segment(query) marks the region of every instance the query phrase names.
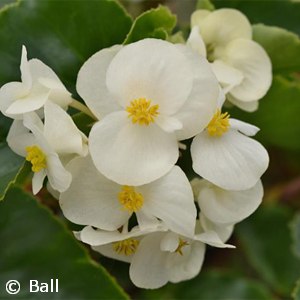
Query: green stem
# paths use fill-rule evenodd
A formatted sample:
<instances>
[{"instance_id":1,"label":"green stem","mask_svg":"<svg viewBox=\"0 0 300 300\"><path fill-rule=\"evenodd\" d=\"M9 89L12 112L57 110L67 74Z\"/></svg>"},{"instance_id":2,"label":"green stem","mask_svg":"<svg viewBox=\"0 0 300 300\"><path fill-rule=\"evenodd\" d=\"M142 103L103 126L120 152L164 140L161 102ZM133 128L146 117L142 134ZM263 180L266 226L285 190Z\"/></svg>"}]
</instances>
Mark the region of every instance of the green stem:
<instances>
[{"instance_id":1,"label":"green stem","mask_svg":"<svg viewBox=\"0 0 300 300\"><path fill-rule=\"evenodd\" d=\"M89 116L93 119L96 120L98 120L98 118L93 114L89 108L77 100L73 99L73 101L71 102L69 106L74 108L79 111L80 111Z\"/></svg>"}]
</instances>

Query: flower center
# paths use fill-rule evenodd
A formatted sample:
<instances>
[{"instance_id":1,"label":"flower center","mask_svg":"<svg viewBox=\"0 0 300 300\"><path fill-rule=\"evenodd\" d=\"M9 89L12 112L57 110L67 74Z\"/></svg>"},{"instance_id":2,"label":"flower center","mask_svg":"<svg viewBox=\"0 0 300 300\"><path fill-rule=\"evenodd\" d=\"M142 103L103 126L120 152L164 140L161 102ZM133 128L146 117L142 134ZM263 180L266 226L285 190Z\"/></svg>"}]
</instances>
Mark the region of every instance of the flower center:
<instances>
[{"instance_id":1,"label":"flower center","mask_svg":"<svg viewBox=\"0 0 300 300\"><path fill-rule=\"evenodd\" d=\"M135 239L130 238L125 240L113 243L113 248L118 254L122 254L128 256L129 256L135 253L139 244L139 241Z\"/></svg>"},{"instance_id":2,"label":"flower center","mask_svg":"<svg viewBox=\"0 0 300 300\"><path fill-rule=\"evenodd\" d=\"M179 238L179 243L177 249L176 248L175 253L177 253L181 255L182 257L183 255L182 248L190 244L188 242L183 240L184 239Z\"/></svg>"},{"instance_id":3,"label":"flower center","mask_svg":"<svg viewBox=\"0 0 300 300\"><path fill-rule=\"evenodd\" d=\"M151 101L144 98L140 98L134 100L130 102L130 106L127 106L126 110L129 115L127 116L132 118L132 123L136 124L137 123L140 125L148 125L153 122L154 122L155 117L157 117L159 113L158 111L159 107L159 105L152 105L151 107Z\"/></svg>"},{"instance_id":4,"label":"flower center","mask_svg":"<svg viewBox=\"0 0 300 300\"><path fill-rule=\"evenodd\" d=\"M119 202L123 205L124 209L128 210L130 212L136 212L142 208L144 201L143 195L141 193L137 193L134 188L135 187L128 186L124 185L126 186L122 186L121 192L118 195Z\"/></svg>"},{"instance_id":5,"label":"flower center","mask_svg":"<svg viewBox=\"0 0 300 300\"><path fill-rule=\"evenodd\" d=\"M226 132L227 132L230 126L229 121L230 116L227 112L222 114L220 110L218 109L209 123L207 127L208 134L211 136L216 136L220 137L221 136Z\"/></svg>"},{"instance_id":6,"label":"flower center","mask_svg":"<svg viewBox=\"0 0 300 300\"><path fill-rule=\"evenodd\" d=\"M25 149L27 153L26 160L32 163L32 171L34 172L38 172L47 167L46 156L42 150L38 146L34 145L33 146L29 146Z\"/></svg>"}]
</instances>

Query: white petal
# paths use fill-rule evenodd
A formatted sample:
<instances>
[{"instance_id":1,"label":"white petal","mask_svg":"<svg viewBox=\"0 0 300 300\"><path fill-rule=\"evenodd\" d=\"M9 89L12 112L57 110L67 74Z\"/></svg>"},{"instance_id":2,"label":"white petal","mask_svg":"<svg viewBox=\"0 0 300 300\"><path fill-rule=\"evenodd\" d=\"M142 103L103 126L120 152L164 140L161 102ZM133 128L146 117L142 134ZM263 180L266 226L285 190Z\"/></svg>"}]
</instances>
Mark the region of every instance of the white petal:
<instances>
[{"instance_id":1,"label":"white petal","mask_svg":"<svg viewBox=\"0 0 300 300\"><path fill-rule=\"evenodd\" d=\"M229 238L230 238L232 234L234 229L234 225L225 226L221 224L221 225L218 224L211 221L207 218L201 213L200 213L199 217L201 224L202 228L203 226L204 231L212 231L216 232L219 237L223 243L226 243Z\"/></svg>"},{"instance_id":2,"label":"white petal","mask_svg":"<svg viewBox=\"0 0 300 300\"><path fill-rule=\"evenodd\" d=\"M257 127L248 123L235 119L231 118L229 120L230 126L231 128L239 131L244 134L248 136L253 136L257 134L257 133L260 129Z\"/></svg>"},{"instance_id":3,"label":"white petal","mask_svg":"<svg viewBox=\"0 0 300 300\"><path fill-rule=\"evenodd\" d=\"M263 194L263 187L261 181L260 181L253 187L247 190L239 191L232 191L224 190L206 181L205 180L205 184L200 191L198 199L198 203L201 211L207 218L213 222L220 224L230 225L241 221L246 218L250 215L257 209L260 204L262 200Z\"/></svg>"},{"instance_id":4,"label":"white petal","mask_svg":"<svg viewBox=\"0 0 300 300\"><path fill-rule=\"evenodd\" d=\"M259 101L255 101L247 102L240 101L233 97L232 95L228 94L227 95L227 100L234 105L243 110L249 112L253 112L257 110L259 105Z\"/></svg>"},{"instance_id":5,"label":"white petal","mask_svg":"<svg viewBox=\"0 0 300 300\"><path fill-rule=\"evenodd\" d=\"M65 169L56 153L51 153L47 155L47 174L50 185L56 190L60 192L63 192L68 189L71 183L72 179L72 177L70 173Z\"/></svg>"},{"instance_id":6,"label":"white petal","mask_svg":"<svg viewBox=\"0 0 300 300\"><path fill-rule=\"evenodd\" d=\"M40 191L43 186L43 183L46 176L47 175L45 169L42 170L36 173L34 173L32 180L32 190L34 195L35 195Z\"/></svg>"},{"instance_id":7,"label":"white petal","mask_svg":"<svg viewBox=\"0 0 300 300\"><path fill-rule=\"evenodd\" d=\"M201 27L203 21L207 16L211 14L211 11L202 9L200 9L193 12L193 14L191 16L191 27L197 26Z\"/></svg>"},{"instance_id":8,"label":"white petal","mask_svg":"<svg viewBox=\"0 0 300 300\"><path fill-rule=\"evenodd\" d=\"M268 167L269 160L268 153L260 143L234 130L230 130L220 137L210 137L206 131L196 136L191 145L191 151L193 162L193 168L199 175L218 186L230 190L244 190L253 187Z\"/></svg>"},{"instance_id":9,"label":"white petal","mask_svg":"<svg viewBox=\"0 0 300 300\"><path fill-rule=\"evenodd\" d=\"M178 234L176 234L172 232L168 232L162 239L160 245L161 252L162 251L174 252L178 247L179 243L179 238Z\"/></svg>"},{"instance_id":10,"label":"white petal","mask_svg":"<svg viewBox=\"0 0 300 300\"><path fill-rule=\"evenodd\" d=\"M132 282L138 287L151 289L158 288L164 285L168 282L168 273L165 267L167 257L169 252L160 251L160 246L161 240L164 234L160 233L156 233L148 235L142 239L136 252L132 259L132 261L129 272Z\"/></svg>"},{"instance_id":11,"label":"white petal","mask_svg":"<svg viewBox=\"0 0 300 300\"><path fill-rule=\"evenodd\" d=\"M219 82L222 86L225 94L229 91L235 86L239 85L242 82L243 78L243 73L237 69L227 64L220 60L215 60L211 65L213 71L217 78Z\"/></svg>"},{"instance_id":12,"label":"white petal","mask_svg":"<svg viewBox=\"0 0 300 300\"><path fill-rule=\"evenodd\" d=\"M57 200L59 200L60 195L60 191L59 193L57 190L53 189L54 188L50 185L49 180L46 185L47 190L51 195L51 196Z\"/></svg>"},{"instance_id":13,"label":"white petal","mask_svg":"<svg viewBox=\"0 0 300 300\"><path fill-rule=\"evenodd\" d=\"M21 156L25 157L27 154L26 150L25 150L27 146L31 146L37 144L37 140L36 139L32 133L31 134L28 128L27 128L23 125L23 121L19 120L15 120L12 124L9 131L7 138L7 142L10 148L16 153Z\"/></svg>"},{"instance_id":14,"label":"white petal","mask_svg":"<svg viewBox=\"0 0 300 300\"><path fill-rule=\"evenodd\" d=\"M77 224L88 225L94 226L106 230L115 230L125 224L131 214L124 209L118 200L118 194L122 188L119 185L107 179L100 173L96 169L90 157L78 158L70 162L67 168L72 173L72 182L68 190L60 195L60 206L65 216L71 221Z\"/></svg>"},{"instance_id":15,"label":"white petal","mask_svg":"<svg viewBox=\"0 0 300 300\"><path fill-rule=\"evenodd\" d=\"M159 225L161 222L154 216L146 214L146 212L142 210L140 210L136 212L136 216L138 224L141 230L147 230L150 228L152 228Z\"/></svg>"},{"instance_id":16,"label":"white petal","mask_svg":"<svg viewBox=\"0 0 300 300\"><path fill-rule=\"evenodd\" d=\"M124 46L116 55L112 60L107 71L106 83L109 91L116 96L120 105L124 107L128 106L132 100L140 98L145 98L152 101L153 104L159 104L159 113L164 114L171 115L177 112L187 99L192 87L193 76L192 71L186 57L179 51L176 46L168 42L156 39L146 39Z\"/></svg>"},{"instance_id":17,"label":"white petal","mask_svg":"<svg viewBox=\"0 0 300 300\"><path fill-rule=\"evenodd\" d=\"M126 112L116 112L106 116L104 119L94 125L90 133L89 138L90 153L98 170L108 178L120 184L131 185L135 186L148 183L166 174L176 162L178 157L178 146L175 134L165 132L155 124L151 124L148 126L144 126L132 123Z\"/></svg>"},{"instance_id":18,"label":"white petal","mask_svg":"<svg viewBox=\"0 0 300 300\"><path fill-rule=\"evenodd\" d=\"M26 89L30 89L32 85L32 81L29 64L27 58L27 51L25 46L23 44L22 49L21 64L20 66L22 82L26 88Z\"/></svg>"},{"instance_id":19,"label":"white petal","mask_svg":"<svg viewBox=\"0 0 300 300\"><path fill-rule=\"evenodd\" d=\"M205 244L201 242L192 242L191 246L184 246L183 251L184 255L182 256L177 253L173 253L169 254L167 261L167 265L169 277L169 281L176 283L181 281L190 279L198 275L202 267L204 261L205 249ZM186 247L190 248L190 252L186 253L184 251Z\"/></svg>"},{"instance_id":20,"label":"white petal","mask_svg":"<svg viewBox=\"0 0 300 300\"><path fill-rule=\"evenodd\" d=\"M206 44L206 45L211 44L215 45L215 47L224 46L229 42L238 38L251 39L252 35L252 30L251 25L245 15L240 12L239 10L225 8L217 10L211 13L202 21L200 26L201 34Z\"/></svg>"},{"instance_id":21,"label":"white petal","mask_svg":"<svg viewBox=\"0 0 300 300\"><path fill-rule=\"evenodd\" d=\"M14 103L15 100L26 95L28 91L23 83L17 82L11 82L2 86L0 90L0 107L1 113L2 113L6 116L16 119L22 119L22 115L18 115L10 114L6 112L10 105Z\"/></svg>"},{"instance_id":22,"label":"white petal","mask_svg":"<svg viewBox=\"0 0 300 300\"><path fill-rule=\"evenodd\" d=\"M219 93L219 86L210 66L206 59L198 55L193 51L187 47L182 45L175 46L188 58L192 69L193 69L194 75L193 87L187 101L175 116L183 125L183 129L176 132L179 140L187 139L202 131L207 125L215 112Z\"/></svg>"},{"instance_id":23,"label":"white petal","mask_svg":"<svg viewBox=\"0 0 300 300\"><path fill-rule=\"evenodd\" d=\"M120 109L120 107L115 100L113 95L108 92L106 85L106 75L107 69L111 61L118 52L122 47L117 45L113 47L101 50L88 59L83 65L80 70L78 74L76 87L79 94L97 118L103 118L107 114Z\"/></svg>"},{"instance_id":24,"label":"white petal","mask_svg":"<svg viewBox=\"0 0 300 300\"><path fill-rule=\"evenodd\" d=\"M149 184L139 187L139 190L144 197L144 203L142 210L162 220L170 230L183 235L192 237L194 233L196 217L196 209L192 190L188 180L185 174L178 166L174 166L172 170L165 176Z\"/></svg>"},{"instance_id":25,"label":"white petal","mask_svg":"<svg viewBox=\"0 0 300 300\"><path fill-rule=\"evenodd\" d=\"M206 46L200 34L200 30L199 26L193 26L189 36L185 44L195 51L200 55L206 57Z\"/></svg>"},{"instance_id":26,"label":"white petal","mask_svg":"<svg viewBox=\"0 0 300 300\"><path fill-rule=\"evenodd\" d=\"M207 231L200 234L196 235L195 235L194 239L196 240L214 247L223 248L235 248L235 246L228 244L224 244L223 242L215 231Z\"/></svg>"},{"instance_id":27,"label":"white petal","mask_svg":"<svg viewBox=\"0 0 300 300\"><path fill-rule=\"evenodd\" d=\"M45 117L44 134L47 140L54 150L59 154L68 154L75 153L79 155L83 155L85 150L84 144L88 143L87 142L87 138L79 131L71 117L59 106L53 103L49 102L45 104Z\"/></svg>"},{"instance_id":28,"label":"white petal","mask_svg":"<svg viewBox=\"0 0 300 300\"><path fill-rule=\"evenodd\" d=\"M251 40L237 39L228 44L226 48L226 53L223 59L229 64L243 73L244 78L241 84L230 90L230 94L238 100L248 102L258 100L263 97L271 86L272 78L272 68L270 59L264 49L257 43Z\"/></svg>"},{"instance_id":29,"label":"white petal","mask_svg":"<svg viewBox=\"0 0 300 300\"><path fill-rule=\"evenodd\" d=\"M166 116L158 115L155 121L157 125L161 127L164 131L169 132L174 132L174 131L182 129L183 125L182 124L177 118Z\"/></svg>"},{"instance_id":30,"label":"white petal","mask_svg":"<svg viewBox=\"0 0 300 300\"><path fill-rule=\"evenodd\" d=\"M132 259L133 255L131 255L127 256L122 253L117 253L113 248L113 244L105 244L107 245L97 246L92 246L92 248L93 250L98 252L104 256L113 259L118 260L123 262L130 263Z\"/></svg>"}]
</instances>

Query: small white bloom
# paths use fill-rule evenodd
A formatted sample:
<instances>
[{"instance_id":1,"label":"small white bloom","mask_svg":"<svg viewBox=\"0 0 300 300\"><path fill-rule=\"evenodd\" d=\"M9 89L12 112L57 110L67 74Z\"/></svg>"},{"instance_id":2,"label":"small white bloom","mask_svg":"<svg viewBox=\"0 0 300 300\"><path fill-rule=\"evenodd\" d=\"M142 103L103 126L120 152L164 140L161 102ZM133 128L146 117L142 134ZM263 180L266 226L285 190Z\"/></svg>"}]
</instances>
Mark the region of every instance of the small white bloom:
<instances>
[{"instance_id":1,"label":"small white bloom","mask_svg":"<svg viewBox=\"0 0 300 300\"><path fill-rule=\"evenodd\" d=\"M158 222L158 218L165 223L167 227L175 232L189 236L193 236L195 227L196 213L196 209L192 192L189 182L182 170L178 167L174 166L171 171L161 178L149 184L136 187L124 185L120 185L106 178L96 169L91 158L88 157L84 158L76 158L68 165L68 169L71 173L73 179L69 189L60 195L60 205L65 216L72 222L83 225L87 225L106 230L115 230L127 223L132 214L136 214L138 223L142 230Z\"/></svg>"},{"instance_id":2,"label":"small white bloom","mask_svg":"<svg viewBox=\"0 0 300 300\"><path fill-rule=\"evenodd\" d=\"M26 157L26 160L30 161L32 165L32 170L34 174L32 182L33 193L36 194L42 188L43 182L47 175L49 182L53 189L61 192L67 189L71 182L71 175L63 166L62 160L67 159L68 161L70 155L87 155L88 150L87 139L77 128L70 116L61 108L57 105L48 101L45 105L45 122L43 123L35 112L24 114L24 120L15 120L10 129L7 139L8 144L12 150L21 156Z\"/></svg>"},{"instance_id":3,"label":"small white bloom","mask_svg":"<svg viewBox=\"0 0 300 300\"><path fill-rule=\"evenodd\" d=\"M201 131L213 115L218 95L218 84L205 58L199 59L198 55L186 46L174 45L165 41L153 39L146 39L135 43L121 47L117 46L102 50L91 57L83 66L78 75L77 90L93 113L101 120L93 126L90 135L90 150L92 158L98 170L108 178L120 184L133 185L140 185L148 183L166 174L176 162L179 154L177 140L189 138Z\"/></svg>"},{"instance_id":4,"label":"small white bloom","mask_svg":"<svg viewBox=\"0 0 300 300\"><path fill-rule=\"evenodd\" d=\"M209 181L222 188L228 190L236 191L245 190L253 187L259 180L262 175L267 169L269 161L268 153L262 145L253 139L248 137L256 134L259 129L254 126L238 120L229 118L228 113L223 113L218 109L206 129L195 137L191 145L191 152L193 163L193 168L197 174Z\"/></svg>"},{"instance_id":5,"label":"small white bloom","mask_svg":"<svg viewBox=\"0 0 300 300\"><path fill-rule=\"evenodd\" d=\"M134 284L139 287L152 289L161 287L169 281L175 283L195 277L200 271L204 260L205 248L205 243L215 247L228 248L234 248L234 246L224 244L216 233L212 231L198 233L192 238L176 234L172 232L161 232L149 234L140 241L137 249L131 261L130 272L130 277Z\"/></svg>"},{"instance_id":6,"label":"small white bloom","mask_svg":"<svg viewBox=\"0 0 300 300\"><path fill-rule=\"evenodd\" d=\"M187 44L201 55L205 55L211 63L214 72L227 95L228 100L242 109L249 111L255 110L258 105L257 101L263 97L270 87L272 79L272 68L270 59L264 49L257 43L252 40L252 29L247 17L237 10L231 9L220 9L212 12L204 10L199 10L193 13L191 20L191 24L192 30L189 38Z\"/></svg>"},{"instance_id":7,"label":"small white bloom","mask_svg":"<svg viewBox=\"0 0 300 300\"><path fill-rule=\"evenodd\" d=\"M22 119L24 113L36 111L43 107L47 101L52 101L65 109L72 100L71 96L53 70L51 69L38 59L27 60L27 52L25 46L23 46L22 51L21 65L20 66L22 82L10 82L1 87L0 92L0 109L3 114L14 119Z\"/></svg>"},{"instance_id":8,"label":"small white bloom","mask_svg":"<svg viewBox=\"0 0 300 300\"><path fill-rule=\"evenodd\" d=\"M201 180L199 183L198 203L202 214L211 221L220 225L231 225L239 222L251 215L258 207L262 201L263 193L263 187L260 179L251 189L240 191L229 191L218 187L206 180Z\"/></svg>"}]
</instances>

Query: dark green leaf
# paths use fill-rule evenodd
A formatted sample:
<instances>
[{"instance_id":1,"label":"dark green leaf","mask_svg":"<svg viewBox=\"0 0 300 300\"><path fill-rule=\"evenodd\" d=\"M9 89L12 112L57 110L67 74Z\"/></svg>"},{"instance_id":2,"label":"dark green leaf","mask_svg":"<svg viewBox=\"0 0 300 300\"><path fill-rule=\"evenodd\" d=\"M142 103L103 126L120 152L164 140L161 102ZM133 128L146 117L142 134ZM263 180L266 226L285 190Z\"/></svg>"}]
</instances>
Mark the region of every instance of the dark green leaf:
<instances>
[{"instance_id":1,"label":"dark green leaf","mask_svg":"<svg viewBox=\"0 0 300 300\"><path fill-rule=\"evenodd\" d=\"M209 300L234 299L243 300L241 299L269 300L273 298L271 292L263 285L258 282L232 274L227 272L214 270L203 270L199 276L192 280L173 285L170 284L166 287L157 291L146 291L141 294L140 298L145 299L186 299Z\"/></svg>"},{"instance_id":2,"label":"dark green leaf","mask_svg":"<svg viewBox=\"0 0 300 300\"><path fill-rule=\"evenodd\" d=\"M300 300L300 278L297 282L295 287L292 293L292 296L294 300Z\"/></svg>"},{"instance_id":3,"label":"dark green leaf","mask_svg":"<svg viewBox=\"0 0 300 300\"><path fill-rule=\"evenodd\" d=\"M24 158L19 156L13 152L12 151L8 146L6 143L1 143L0 146L0 201L2 200L10 185L16 181L18 175L21 171L24 164Z\"/></svg>"},{"instance_id":4,"label":"dark green leaf","mask_svg":"<svg viewBox=\"0 0 300 300\"><path fill-rule=\"evenodd\" d=\"M209 0L198 0L196 5L196 9L203 9L207 10L212 11L216 8L215 7L211 1Z\"/></svg>"},{"instance_id":5,"label":"dark green leaf","mask_svg":"<svg viewBox=\"0 0 300 300\"><path fill-rule=\"evenodd\" d=\"M12 80L20 80L19 69L22 43L27 46L28 54L30 58L35 57L41 60L50 66L64 82L71 91L75 91L75 84L77 73L84 61L97 51L103 48L122 43L131 26L131 19L117 2L109 0L77 1L75 0L65 1L45 0L41 1L37 0L25 0L0 12L0 38L1 42L0 47L0 85Z\"/></svg>"},{"instance_id":6,"label":"dark green leaf","mask_svg":"<svg viewBox=\"0 0 300 300\"><path fill-rule=\"evenodd\" d=\"M103 268L90 259L87 253L84 249L58 220L55 219L48 210L41 206L35 199L23 192L18 188L11 188L6 196L6 200L0 204L0 238L2 246L0 249L0 287L0 299L7 298L8 295L3 287L8 280L14 279L19 281L21 285L21 290L19 294L12 297L14 299L127 299L127 296ZM34 279L42 282L50 283L50 278L59 280L59 292L54 294L52 293L29 293L29 280Z\"/></svg>"},{"instance_id":7,"label":"dark green leaf","mask_svg":"<svg viewBox=\"0 0 300 300\"><path fill-rule=\"evenodd\" d=\"M297 214L294 218L292 223L291 224L292 235L294 244L293 245L293 249L296 255L300 258L300 214Z\"/></svg>"},{"instance_id":8,"label":"dark green leaf","mask_svg":"<svg viewBox=\"0 0 300 300\"><path fill-rule=\"evenodd\" d=\"M263 23L267 25L283 27L296 33L300 35L300 24L299 20L300 12L300 2L291 0L273 1L238 0L215 0L213 2L217 8L226 7L235 8L243 12L249 19L252 24Z\"/></svg>"},{"instance_id":9,"label":"dark green leaf","mask_svg":"<svg viewBox=\"0 0 300 300\"><path fill-rule=\"evenodd\" d=\"M266 145L268 144L292 150L300 150L300 89L300 83L296 81L291 81L279 76L274 77L272 86L268 93L264 98L260 100L260 105L258 110L254 113L249 113L243 112L235 108L231 110L231 116L256 125L261 129L257 136Z\"/></svg>"},{"instance_id":10,"label":"dark green leaf","mask_svg":"<svg viewBox=\"0 0 300 300\"><path fill-rule=\"evenodd\" d=\"M89 132L90 132L91 128L95 122L96 121L87 115L81 112L80 112L73 115L72 116L74 122L78 128L80 130L85 134L88 136Z\"/></svg>"},{"instance_id":11,"label":"dark green leaf","mask_svg":"<svg viewBox=\"0 0 300 300\"><path fill-rule=\"evenodd\" d=\"M132 26L131 29L124 42L124 44L128 44L145 38L153 38L166 39L176 25L176 16L172 14L168 8L163 6L158 7L147 11L142 14L138 17L137 17Z\"/></svg>"},{"instance_id":12,"label":"dark green leaf","mask_svg":"<svg viewBox=\"0 0 300 300\"><path fill-rule=\"evenodd\" d=\"M266 26L261 24L253 25L253 39L263 46L267 52L270 57L272 61L273 72L275 73L298 72L300 69L300 41L299 36L282 28Z\"/></svg>"},{"instance_id":13,"label":"dark green leaf","mask_svg":"<svg viewBox=\"0 0 300 300\"><path fill-rule=\"evenodd\" d=\"M237 226L237 233L249 262L261 278L271 286L274 291L285 297L289 297L296 281L300 276L300 259L296 256L292 250L292 240L289 228L289 223L293 213L286 207L277 205L279 206L267 206L259 209L249 219Z\"/></svg>"}]
</instances>

